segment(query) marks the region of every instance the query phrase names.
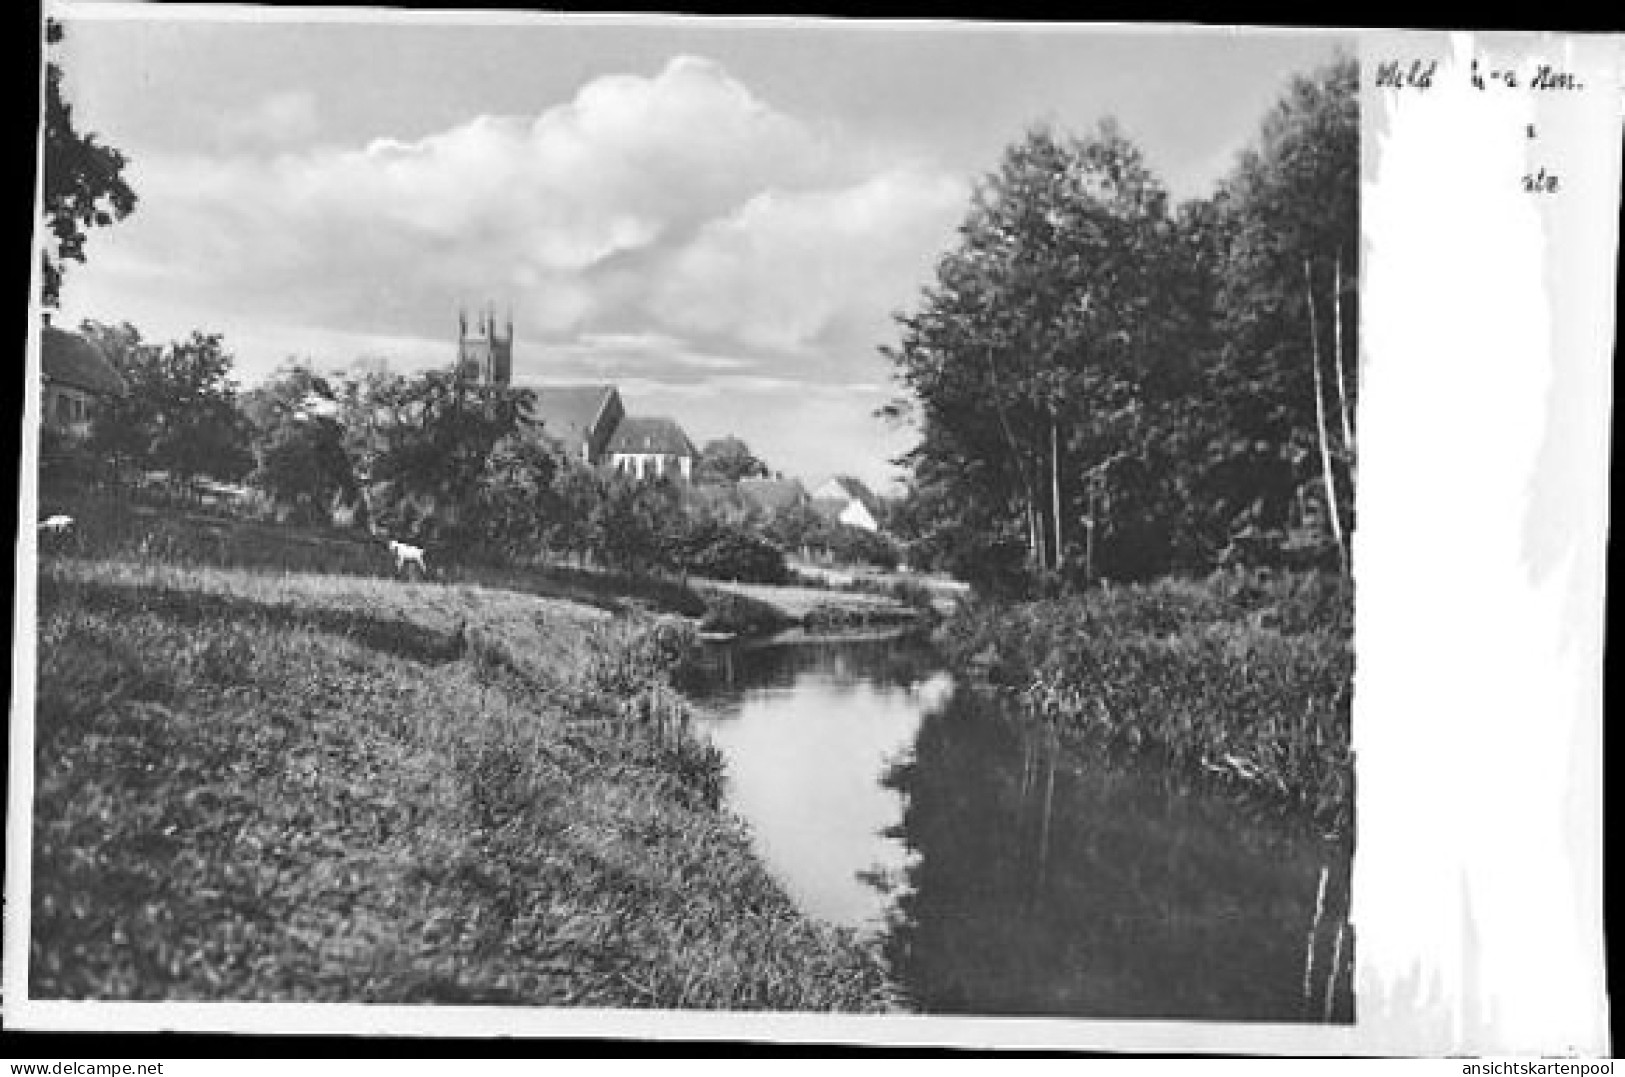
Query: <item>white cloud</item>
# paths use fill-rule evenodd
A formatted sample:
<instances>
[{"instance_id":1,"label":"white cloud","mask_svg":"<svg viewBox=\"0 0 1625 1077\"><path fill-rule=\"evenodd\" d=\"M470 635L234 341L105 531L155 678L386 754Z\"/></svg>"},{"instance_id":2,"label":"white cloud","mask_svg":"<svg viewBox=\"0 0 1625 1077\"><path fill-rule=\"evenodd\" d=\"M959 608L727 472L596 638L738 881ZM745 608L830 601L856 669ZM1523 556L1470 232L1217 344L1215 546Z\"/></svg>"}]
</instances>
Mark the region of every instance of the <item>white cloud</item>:
<instances>
[{"instance_id":1,"label":"white cloud","mask_svg":"<svg viewBox=\"0 0 1625 1077\"><path fill-rule=\"evenodd\" d=\"M678 56L653 78L615 74L590 81L570 101L529 118L485 117L413 142L381 139L355 149L319 147L276 155L146 155L130 165L141 208L109 238L121 253L106 264L127 291L184 289L197 304L280 322L403 333L433 333L460 301L512 303L526 333L706 331L754 346L797 346L881 297L893 302L918 281L922 252L938 243L964 195L957 181L922 169L878 166L872 154L774 109L712 62ZM269 97L243 122L271 141L315 128L315 103L306 93Z\"/></svg>"},{"instance_id":2,"label":"white cloud","mask_svg":"<svg viewBox=\"0 0 1625 1077\"><path fill-rule=\"evenodd\" d=\"M836 189L790 192L774 189L758 194L729 216L708 223L693 243L673 258L670 273L658 284L653 307L663 321L678 328L730 334L758 347L796 350L844 326L867 330L915 292L964 210L968 189L959 179L935 173L899 167Z\"/></svg>"}]
</instances>

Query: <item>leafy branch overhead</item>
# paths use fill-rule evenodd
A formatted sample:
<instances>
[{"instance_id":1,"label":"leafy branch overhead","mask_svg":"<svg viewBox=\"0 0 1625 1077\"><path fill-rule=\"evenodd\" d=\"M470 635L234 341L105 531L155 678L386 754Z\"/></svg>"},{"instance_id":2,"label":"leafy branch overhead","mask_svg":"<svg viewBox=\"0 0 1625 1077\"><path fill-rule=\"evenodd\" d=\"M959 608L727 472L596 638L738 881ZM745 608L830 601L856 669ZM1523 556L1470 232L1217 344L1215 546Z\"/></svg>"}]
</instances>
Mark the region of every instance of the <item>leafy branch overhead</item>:
<instances>
[{"instance_id":1,"label":"leafy branch overhead","mask_svg":"<svg viewBox=\"0 0 1625 1077\"><path fill-rule=\"evenodd\" d=\"M42 303L51 308L58 306L66 261L84 263L87 229L105 227L127 217L137 205L137 196L122 175L127 158L117 149L100 143L94 133L81 133L74 125L72 108L63 92L63 71L55 60L47 64L43 142L43 209L45 221L54 241L54 251L49 244L42 255ZM47 44L58 44L64 35L60 22L47 21Z\"/></svg>"}]
</instances>

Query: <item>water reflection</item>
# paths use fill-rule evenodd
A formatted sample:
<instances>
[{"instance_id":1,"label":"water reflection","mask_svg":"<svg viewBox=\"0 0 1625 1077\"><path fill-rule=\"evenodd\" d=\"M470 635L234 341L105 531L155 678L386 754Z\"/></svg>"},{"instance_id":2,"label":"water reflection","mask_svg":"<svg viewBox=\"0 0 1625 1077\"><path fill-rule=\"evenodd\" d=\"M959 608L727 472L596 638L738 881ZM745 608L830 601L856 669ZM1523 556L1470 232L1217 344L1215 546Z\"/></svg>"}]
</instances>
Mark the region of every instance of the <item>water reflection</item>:
<instances>
[{"instance_id":1,"label":"water reflection","mask_svg":"<svg viewBox=\"0 0 1625 1077\"><path fill-rule=\"evenodd\" d=\"M927 1012L1289 1021L1325 1019L1351 1020L1352 935L1346 924L1349 850L1328 848L1308 831L1183 782L1163 769L1110 762L1061 749L1045 731L1010 719L985 695L957 690L928 647L906 640L716 649L697 688L712 736L729 760L730 805L750 822L764 857L807 912L876 936L902 989Z\"/></svg>"},{"instance_id":2,"label":"water reflection","mask_svg":"<svg viewBox=\"0 0 1625 1077\"><path fill-rule=\"evenodd\" d=\"M882 930L891 900L890 883L907 868L911 853L893 831L902 817L899 796L879 780L911 747L922 716L951 693L951 678L920 660L918 645L895 641L717 649L697 693L705 709L704 727L727 759L729 806L750 822L761 854L807 913L871 933Z\"/></svg>"},{"instance_id":3,"label":"water reflection","mask_svg":"<svg viewBox=\"0 0 1625 1077\"><path fill-rule=\"evenodd\" d=\"M1351 1020L1352 937L1335 938L1346 912L1348 852L1327 850L1313 834L1192 789L1160 770L1079 758L1057 746L1044 731L1000 720L991 701L964 693L923 720L912 757L893 768L884 781L903 795L906 807L900 831L915 854L889 918L886 949L896 974L926 1011L995 1014L1060 1014L1106 1018L1232 1019L1285 1021L1324 1020L1329 989L1334 1019ZM1328 988L1333 948L1340 948L1336 983ZM1322 867L1330 869L1324 894L1318 884Z\"/></svg>"}]
</instances>

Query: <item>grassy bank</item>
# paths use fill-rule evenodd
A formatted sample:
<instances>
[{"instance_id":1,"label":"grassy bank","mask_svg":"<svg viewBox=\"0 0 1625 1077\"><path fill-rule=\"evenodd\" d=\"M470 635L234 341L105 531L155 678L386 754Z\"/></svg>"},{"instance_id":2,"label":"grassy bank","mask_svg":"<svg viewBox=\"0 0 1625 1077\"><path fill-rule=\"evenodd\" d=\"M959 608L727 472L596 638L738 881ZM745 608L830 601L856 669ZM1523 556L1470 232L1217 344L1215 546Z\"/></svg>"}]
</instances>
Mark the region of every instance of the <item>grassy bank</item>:
<instances>
[{"instance_id":1,"label":"grassy bank","mask_svg":"<svg viewBox=\"0 0 1625 1077\"><path fill-rule=\"evenodd\" d=\"M1353 775L1349 724L1353 659L1351 589L1346 580L1320 575L1263 575L1237 571L1198 581L1168 580L1070 598L1011 605L980 605L960 612L943 626L938 636L953 665L977 672L992 684L1019 694L1035 718L1055 723L1065 735L1127 749L1158 753L1173 765L1310 813L1325 827L1347 833L1353 822Z\"/></svg>"},{"instance_id":2,"label":"grassy bank","mask_svg":"<svg viewBox=\"0 0 1625 1077\"><path fill-rule=\"evenodd\" d=\"M688 731L686 707L667 677L694 630L676 619L613 617L588 607L470 585L402 584L387 580L48 555L41 566L30 987L34 998L285 1000L870 1010L888 1005L879 965L848 936L802 918L753 855L739 824L717 809L722 767L713 749Z\"/></svg>"},{"instance_id":3,"label":"grassy bank","mask_svg":"<svg viewBox=\"0 0 1625 1077\"><path fill-rule=\"evenodd\" d=\"M88 558L143 561L214 569L223 568L393 579L395 564L383 541L353 528L290 526L238 517L223 510L159 508L107 496L87 496L50 500L41 505L41 516L61 511L75 518L74 531L67 537L40 536L42 552ZM640 610L700 617L708 610L703 596L676 580L550 564L453 563L431 549L427 558L436 583L468 584L581 603L612 612Z\"/></svg>"}]
</instances>

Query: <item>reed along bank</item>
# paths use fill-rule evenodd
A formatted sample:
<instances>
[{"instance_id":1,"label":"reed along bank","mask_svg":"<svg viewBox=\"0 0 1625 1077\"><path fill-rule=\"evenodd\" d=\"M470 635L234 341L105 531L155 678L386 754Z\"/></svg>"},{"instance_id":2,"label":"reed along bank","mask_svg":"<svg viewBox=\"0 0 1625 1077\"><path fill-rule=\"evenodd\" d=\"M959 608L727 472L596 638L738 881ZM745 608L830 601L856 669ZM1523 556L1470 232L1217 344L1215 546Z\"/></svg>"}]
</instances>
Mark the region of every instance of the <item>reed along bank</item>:
<instances>
[{"instance_id":1,"label":"reed along bank","mask_svg":"<svg viewBox=\"0 0 1625 1077\"><path fill-rule=\"evenodd\" d=\"M1247 795L1310 816L1330 834L1351 836L1353 821L1353 763L1350 742L1353 651L1352 582L1341 575L1234 569L1199 580L1166 579L1146 584L1100 587L1082 595L1018 603L968 604L938 630L937 642L952 665L1001 692L1017 697L1029 719L1051 725L1064 739L1106 750L1148 754L1191 776L1233 786Z\"/></svg>"},{"instance_id":2,"label":"reed along bank","mask_svg":"<svg viewBox=\"0 0 1625 1077\"><path fill-rule=\"evenodd\" d=\"M46 556L39 568L30 978L32 998L396 1002L869 1011L890 1006L879 961L848 934L800 915L751 850L743 826L720 809L721 759L689 726L687 705L671 681L694 630L677 619L611 614L579 604L486 587L170 564L143 558Z\"/></svg>"}]
</instances>

